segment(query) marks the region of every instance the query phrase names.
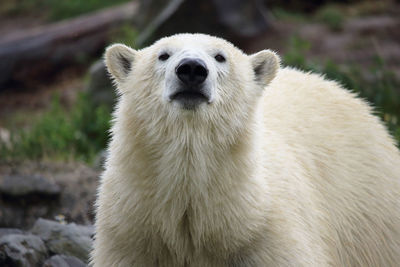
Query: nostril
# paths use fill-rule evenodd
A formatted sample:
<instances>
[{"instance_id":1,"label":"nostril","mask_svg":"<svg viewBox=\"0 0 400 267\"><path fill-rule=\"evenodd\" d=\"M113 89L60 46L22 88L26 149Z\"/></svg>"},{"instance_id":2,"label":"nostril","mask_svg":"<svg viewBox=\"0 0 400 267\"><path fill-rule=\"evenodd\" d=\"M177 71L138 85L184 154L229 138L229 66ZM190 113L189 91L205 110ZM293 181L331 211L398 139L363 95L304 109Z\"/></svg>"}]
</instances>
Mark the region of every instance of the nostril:
<instances>
[{"instance_id":1,"label":"nostril","mask_svg":"<svg viewBox=\"0 0 400 267\"><path fill-rule=\"evenodd\" d=\"M194 72L195 76L200 76L206 78L208 74L208 73L207 69L202 66L200 66L200 65L196 67Z\"/></svg>"},{"instance_id":2,"label":"nostril","mask_svg":"<svg viewBox=\"0 0 400 267\"><path fill-rule=\"evenodd\" d=\"M182 82L187 83L190 81L191 71L191 67L187 64L180 64L176 70L176 73L178 77Z\"/></svg>"},{"instance_id":3,"label":"nostril","mask_svg":"<svg viewBox=\"0 0 400 267\"><path fill-rule=\"evenodd\" d=\"M191 71L191 67L187 64L186 64L179 66L177 70L178 76L179 74L184 75L190 75Z\"/></svg>"},{"instance_id":4,"label":"nostril","mask_svg":"<svg viewBox=\"0 0 400 267\"><path fill-rule=\"evenodd\" d=\"M208 73L207 69L200 65L198 66L196 66L194 70L194 79L197 84L204 82L204 81L207 77Z\"/></svg>"}]
</instances>

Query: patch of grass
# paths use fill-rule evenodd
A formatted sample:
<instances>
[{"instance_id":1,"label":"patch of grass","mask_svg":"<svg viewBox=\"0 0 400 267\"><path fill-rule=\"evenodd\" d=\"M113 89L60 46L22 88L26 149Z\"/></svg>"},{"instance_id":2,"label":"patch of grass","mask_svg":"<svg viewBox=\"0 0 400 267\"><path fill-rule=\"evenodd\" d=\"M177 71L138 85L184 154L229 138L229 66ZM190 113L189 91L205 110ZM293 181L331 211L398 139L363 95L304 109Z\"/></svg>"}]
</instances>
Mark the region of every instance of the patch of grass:
<instances>
[{"instance_id":1,"label":"patch of grass","mask_svg":"<svg viewBox=\"0 0 400 267\"><path fill-rule=\"evenodd\" d=\"M272 8L271 12L274 18L281 20L295 22L305 22L307 21L306 14L292 11L279 7L275 7L273 8Z\"/></svg>"},{"instance_id":2,"label":"patch of grass","mask_svg":"<svg viewBox=\"0 0 400 267\"><path fill-rule=\"evenodd\" d=\"M81 94L75 104L69 109L63 108L58 97L54 97L50 110L44 114L35 122L31 128L26 130L13 132L11 138L11 143L7 146L3 143L0 147L0 158L7 160L38 159L48 158L60 160L74 159L91 162L100 150L106 147L111 116L110 108L103 106L95 106L90 100L86 94Z\"/></svg>"},{"instance_id":3,"label":"patch of grass","mask_svg":"<svg viewBox=\"0 0 400 267\"><path fill-rule=\"evenodd\" d=\"M104 0L87 0L83 1L79 0L2 0L2 6L0 9L0 14L9 16L16 15L33 15L42 14L47 20L56 21L77 16L86 13L97 10L129 1L130 0L116 0L112 1Z\"/></svg>"},{"instance_id":4,"label":"patch of grass","mask_svg":"<svg viewBox=\"0 0 400 267\"><path fill-rule=\"evenodd\" d=\"M314 69L314 67L306 60L305 53L311 48L311 44L307 41L302 39L295 36L292 36L289 41L287 51L284 56L283 59L284 64L290 66L300 68L309 71Z\"/></svg>"},{"instance_id":5,"label":"patch of grass","mask_svg":"<svg viewBox=\"0 0 400 267\"><path fill-rule=\"evenodd\" d=\"M342 10L337 7L333 5L327 5L319 9L315 15L316 21L324 24L328 26L331 30L336 31L342 30L345 19L345 16Z\"/></svg>"},{"instance_id":6,"label":"patch of grass","mask_svg":"<svg viewBox=\"0 0 400 267\"><path fill-rule=\"evenodd\" d=\"M381 0L377 1L356 1L352 4L348 4L344 6L346 10L346 14L350 16L368 16L373 15L386 14L390 13L393 8L393 6L395 2L391 0Z\"/></svg>"},{"instance_id":7,"label":"patch of grass","mask_svg":"<svg viewBox=\"0 0 400 267\"><path fill-rule=\"evenodd\" d=\"M73 17L86 13L108 7L116 5L121 3L128 2L128 0L116 0L112 1L104 0L87 0L83 1L79 0L41 0L44 1L46 6L50 7L51 12L50 13L50 19L55 20L60 20L68 18Z\"/></svg>"},{"instance_id":8,"label":"patch of grass","mask_svg":"<svg viewBox=\"0 0 400 267\"><path fill-rule=\"evenodd\" d=\"M284 65L293 66L306 71L310 71L324 74L329 79L337 81L346 88L359 94L363 98L369 101L375 108L376 112L386 124L391 134L395 137L400 148L400 94L398 90L400 86L400 82L391 71L387 70L383 61L377 56L375 61L368 70L367 74L360 71L361 67L357 65L346 66L341 66L336 64L331 61L321 62L314 62L306 58L307 50L311 47L308 42L299 38L293 37L289 43L289 48L283 59Z\"/></svg>"},{"instance_id":9,"label":"patch of grass","mask_svg":"<svg viewBox=\"0 0 400 267\"><path fill-rule=\"evenodd\" d=\"M131 24L127 23L118 28L112 35L111 40L112 43L122 43L134 48L136 48L136 42L138 34L137 30Z\"/></svg>"},{"instance_id":10,"label":"patch of grass","mask_svg":"<svg viewBox=\"0 0 400 267\"><path fill-rule=\"evenodd\" d=\"M34 4L38 1L30 0L3 0L1 5L0 6L0 15L5 16L21 15L32 14L37 10L40 10L39 7ZM40 8L43 7L40 3L36 3Z\"/></svg>"}]
</instances>

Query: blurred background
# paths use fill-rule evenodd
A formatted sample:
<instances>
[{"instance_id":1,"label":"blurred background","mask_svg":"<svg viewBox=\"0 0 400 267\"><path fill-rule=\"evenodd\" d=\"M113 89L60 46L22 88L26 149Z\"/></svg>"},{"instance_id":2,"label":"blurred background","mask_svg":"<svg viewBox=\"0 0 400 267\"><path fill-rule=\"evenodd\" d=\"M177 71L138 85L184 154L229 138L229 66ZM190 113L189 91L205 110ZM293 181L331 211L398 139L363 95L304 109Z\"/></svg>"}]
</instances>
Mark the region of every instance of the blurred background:
<instances>
[{"instance_id":1,"label":"blurred background","mask_svg":"<svg viewBox=\"0 0 400 267\"><path fill-rule=\"evenodd\" d=\"M20 228L24 231L31 228L39 217L50 219L62 224L73 222L89 225L93 222L93 202L107 142L112 108L115 101L115 94L104 67L102 57L105 47L114 42L121 42L138 49L148 45L161 37L181 32L200 32L215 35L229 40L247 53L251 53L267 48L277 51L283 59L283 65L296 67L308 71L324 73L327 78L335 80L371 103L399 145L400 136L400 0L318 0L312 1L290 0L286 1L278 0L138 0L134 1L120 0L1 0L0 5L0 235L2 227ZM46 257L57 253L50 249Z\"/></svg>"}]
</instances>

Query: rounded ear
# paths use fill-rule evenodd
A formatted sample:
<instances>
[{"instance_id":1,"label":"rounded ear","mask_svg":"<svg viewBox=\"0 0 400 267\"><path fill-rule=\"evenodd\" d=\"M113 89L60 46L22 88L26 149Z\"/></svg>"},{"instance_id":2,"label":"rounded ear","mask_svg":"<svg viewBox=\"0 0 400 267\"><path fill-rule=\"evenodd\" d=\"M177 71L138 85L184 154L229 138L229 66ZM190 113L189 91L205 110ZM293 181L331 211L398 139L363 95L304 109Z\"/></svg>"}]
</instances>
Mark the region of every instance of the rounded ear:
<instances>
[{"instance_id":1,"label":"rounded ear","mask_svg":"<svg viewBox=\"0 0 400 267\"><path fill-rule=\"evenodd\" d=\"M121 83L128 75L131 70L134 61L136 56L137 51L125 45L121 44L115 44L110 46L106 49L105 56L105 63L107 67L108 72L110 73L112 77L117 83Z\"/></svg>"},{"instance_id":2,"label":"rounded ear","mask_svg":"<svg viewBox=\"0 0 400 267\"><path fill-rule=\"evenodd\" d=\"M263 50L254 54L250 55L250 60L255 76L256 82L264 87L269 84L270 81L275 77L278 70L280 66L280 59L278 55L272 51L268 50Z\"/></svg>"}]
</instances>

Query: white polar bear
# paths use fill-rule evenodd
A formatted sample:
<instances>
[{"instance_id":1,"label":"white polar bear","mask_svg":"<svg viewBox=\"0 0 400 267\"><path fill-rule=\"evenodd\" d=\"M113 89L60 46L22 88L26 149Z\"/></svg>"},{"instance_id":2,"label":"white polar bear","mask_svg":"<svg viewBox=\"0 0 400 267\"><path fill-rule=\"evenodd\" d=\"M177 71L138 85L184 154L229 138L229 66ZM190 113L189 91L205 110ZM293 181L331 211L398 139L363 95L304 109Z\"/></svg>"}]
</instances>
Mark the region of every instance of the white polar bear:
<instances>
[{"instance_id":1,"label":"white polar bear","mask_svg":"<svg viewBox=\"0 0 400 267\"><path fill-rule=\"evenodd\" d=\"M123 45L114 45L108 48L105 57L106 64L118 88L120 99L115 111L109 153L102 179L97 201L96 234L92 259L93 266L370 266L400 266L400 153L385 128L366 103L334 82L326 80L320 76L289 68L280 68L278 56L267 50L249 56L222 39L200 34L180 34L160 40L150 47L137 51Z\"/></svg>"}]
</instances>

